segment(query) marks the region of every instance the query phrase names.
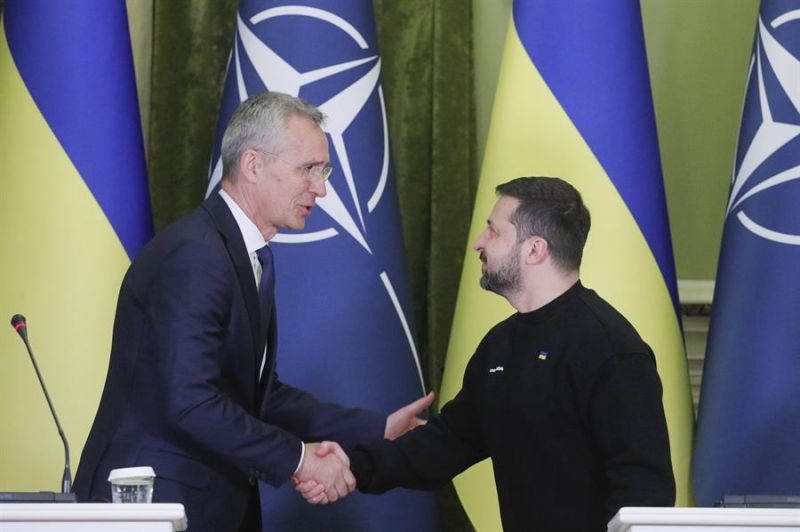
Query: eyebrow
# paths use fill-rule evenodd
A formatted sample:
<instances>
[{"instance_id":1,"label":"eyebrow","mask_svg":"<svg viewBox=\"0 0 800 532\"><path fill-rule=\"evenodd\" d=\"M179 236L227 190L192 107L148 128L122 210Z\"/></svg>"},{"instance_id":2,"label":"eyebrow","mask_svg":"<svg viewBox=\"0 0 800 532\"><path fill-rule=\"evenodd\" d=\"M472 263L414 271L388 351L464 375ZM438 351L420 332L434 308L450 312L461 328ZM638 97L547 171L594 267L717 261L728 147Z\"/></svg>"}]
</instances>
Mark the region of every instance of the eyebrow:
<instances>
[{"instance_id":1,"label":"eyebrow","mask_svg":"<svg viewBox=\"0 0 800 532\"><path fill-rule=\"evenodd\" d=\"M301 163L301 166L314 166L312 167L321 166L325 166L330 165L330 161L329 161L313 159L305 162Z\"/></svg>"}]
</instances>

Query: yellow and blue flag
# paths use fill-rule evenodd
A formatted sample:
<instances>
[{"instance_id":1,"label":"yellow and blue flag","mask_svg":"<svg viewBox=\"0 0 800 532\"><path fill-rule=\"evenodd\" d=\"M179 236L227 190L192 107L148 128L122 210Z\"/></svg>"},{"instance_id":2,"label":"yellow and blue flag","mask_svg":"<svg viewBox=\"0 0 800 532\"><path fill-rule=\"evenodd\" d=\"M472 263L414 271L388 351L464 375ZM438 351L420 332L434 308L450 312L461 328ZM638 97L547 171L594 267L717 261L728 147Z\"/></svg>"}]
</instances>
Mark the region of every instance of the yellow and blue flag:
<instances>
[{"instance_id":1,"label":"yellow and blue flag","mask_svg":"<svg viewBox=\"0 0 800 532\"><path fill-rule=\"evenodd\" d=\"M385 103L380 81L381 64L371 0L324 1L318 0L241 0L237 13L236 33L222 99L216 145L212 157L209 193L215 191L222 173L219 152L222 134L234 109L250 95L267 90L288 93L317 105L327 117L323 126L328 137L334 171L326 184L327 196L320 198L303 231L282 231L271 241L276 267L276 300L279 330L277 370L281 380L311 392L323 400L388 413L424 394L424 390L409 299L396 187L391 165ZM354 493L334 505L309 507L290 485L278 490L262 483L263 515L271 530L436 530L437 522L434 494L400 489L378 496Z\"/></svg>"},{"instance_id":2,"label":"yellow and blue flag","mask_svg":"<svg viewBox=\"0 0 800 532\"><path fill-rule=\"evenodd\" d=\"M797 214L800 196L800 4L795 0L762 0L760 7L725 222L714 296L700 401L696 444L693 461L693 483L698 504L709 507L727 495L800 495L800 330L796 324L800 314L800 219Z\"/></svg>"},{"instance_id":3,"label":"yellow and blue flag","mask_svg":"<svg viewBox=\"0 0 800 532\"><path fill-rule=\"evenodd\" d=\"M627 0L551 2L542 0L515 0L496 92L489 134L470 234L477 237L495 201L494 188L499 184L519 176L544 175L565 178L581 192L592 214L592 225L580 274L585 284L598 292L628 318L655 353L664 391L663 400L668 423L674 471L678 488L678 506L689 503L689 466L693 420L687 365L680 325L674 267L639 3ZM479 288L480 264L477 255L468 248L461 280L440 400L452 399L460 387L465 365L485 332L514 311L504 300ZM496 497L487 497L486 488L494 484L488 461L471 468L454 481L468 515L478 530L500 529Z\"/></svg>"},{"instance_id":4,"label":"yellow and blue flag","mask_svg":"<svg viewBox=\"0 0 800 532\"><path fill-rule=\"evenodd\" d=\"M126 268L153 231L125 0L87 0L79 2L54 2L46 0L6 0L0 35L0 173L5 189L0 201L0 319L19 312L28 318L30 340L71 447L73 462L77 461L99 402L108 362L116 296ZM59 491L63 462L61 443L24 346L9 325L0 335L0 418L3 436L0 440L0 491Z\"/></svg>"}]
</instances>

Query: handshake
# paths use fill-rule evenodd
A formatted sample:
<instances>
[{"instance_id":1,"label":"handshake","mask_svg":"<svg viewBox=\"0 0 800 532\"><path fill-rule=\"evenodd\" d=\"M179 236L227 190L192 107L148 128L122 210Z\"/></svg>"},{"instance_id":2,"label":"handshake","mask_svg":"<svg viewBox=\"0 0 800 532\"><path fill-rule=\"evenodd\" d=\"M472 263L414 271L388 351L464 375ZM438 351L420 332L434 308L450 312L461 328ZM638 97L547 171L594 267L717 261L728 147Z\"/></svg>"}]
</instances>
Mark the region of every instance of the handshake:
<instances>
[{"instance_id":1,"label":"handshake","mask_svg":"<svg viewBox=\"0 0 800 532\"><path fill-rule=\"evenodd\" d=\"M324 441L320 443L305 443L305 454L301 466L292 478L296 489L310 504L325 504L336 501L344 497L355 489L356 481L350 469L350 461L343 449L336 442Z\"/></svg>"},{"instance_id":2,"label":"handshake","mask_svg":"<svg viewBox=\"0 0 800 532\"><path fill-rule=\"evenodd\" d=\"M319 443L304 443L305 449L302 463L292 479L297 491L311 504L326 504L344 497L355 489L356 481L351 471L349 458L338 443L330 441L324 441ZM435 398L432 392L393 412L387 418L384 435L385 439L393 440L418 426L427 422L417 416L430 406Z\"/></svg>"}]
</instances>

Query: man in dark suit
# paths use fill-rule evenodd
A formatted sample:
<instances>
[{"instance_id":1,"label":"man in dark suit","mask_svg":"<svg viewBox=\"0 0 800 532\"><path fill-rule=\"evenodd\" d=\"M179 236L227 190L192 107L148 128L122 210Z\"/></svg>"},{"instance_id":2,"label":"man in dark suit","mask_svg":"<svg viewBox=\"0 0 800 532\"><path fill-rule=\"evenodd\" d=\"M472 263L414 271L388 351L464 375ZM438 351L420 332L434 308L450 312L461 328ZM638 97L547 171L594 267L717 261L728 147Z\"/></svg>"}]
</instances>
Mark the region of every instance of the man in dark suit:
<instances>
[{"instance_id":1,"label":"man in dark suit","mask_svg":"<svg viewBox=\"0 0 800 532\"><path fill-rule=\"evenodd\" d=\"M80 501L107 500L110 489L107 480L110 469L142 465L152 466L156 472L154 501L184 503L192 531L260 530L258 479L277 486L292 478L295 482L313 480L319 484L315 499L330 503L350 492L355 485L345 453L336 444L334 453L318 457L316 441L335 440L347 448L363 442L395 437L422 422L416 415L432 402L430 394L386 417L374 412L321 403L312 396L279 381L274 372L277 345L272 256L266 243L282 228L302 229L318 197L326 195L325 180L330 173L327 138L321 128L322 112L299 99L279 93L264 93L248 99L233 115L222 142L223 175L221 189L190 214L161 232L143 249L126 274L119 295L108 375L96 418L82 454L74 488Z\"/></svg>"}]
</instances>

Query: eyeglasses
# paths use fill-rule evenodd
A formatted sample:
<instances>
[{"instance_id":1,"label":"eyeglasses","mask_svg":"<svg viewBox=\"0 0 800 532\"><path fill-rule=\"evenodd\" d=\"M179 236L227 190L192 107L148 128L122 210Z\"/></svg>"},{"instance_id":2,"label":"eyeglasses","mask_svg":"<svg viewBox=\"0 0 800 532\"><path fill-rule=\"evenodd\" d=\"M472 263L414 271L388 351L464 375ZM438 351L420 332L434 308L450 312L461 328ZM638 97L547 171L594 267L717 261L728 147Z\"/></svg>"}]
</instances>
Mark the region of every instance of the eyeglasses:
<instances>
[{"instance_id":1,"label":"eyeglasses","mask_svg":"<svg viewBox=\"0 0 800 532\"><path fill-rule=\"evenodd\" d=\"M317 179L322 182L327 181L333 171L333 167L329 164L322 164L298 166L277 156L275 153L253 147L254 150L271 157L291 167L305 180L310 181Z\"/></svg>"}]
</instances>

